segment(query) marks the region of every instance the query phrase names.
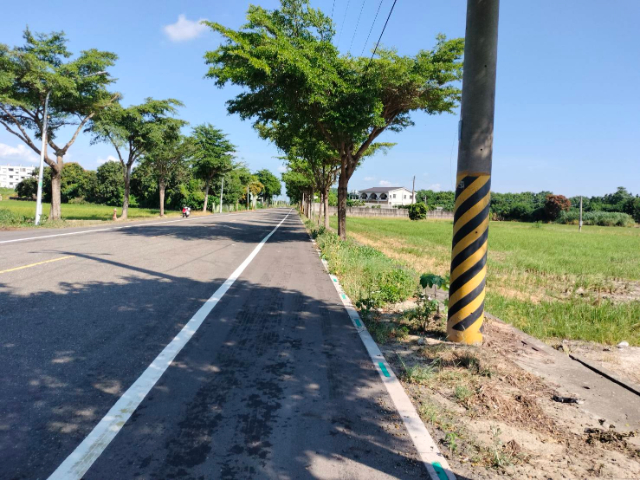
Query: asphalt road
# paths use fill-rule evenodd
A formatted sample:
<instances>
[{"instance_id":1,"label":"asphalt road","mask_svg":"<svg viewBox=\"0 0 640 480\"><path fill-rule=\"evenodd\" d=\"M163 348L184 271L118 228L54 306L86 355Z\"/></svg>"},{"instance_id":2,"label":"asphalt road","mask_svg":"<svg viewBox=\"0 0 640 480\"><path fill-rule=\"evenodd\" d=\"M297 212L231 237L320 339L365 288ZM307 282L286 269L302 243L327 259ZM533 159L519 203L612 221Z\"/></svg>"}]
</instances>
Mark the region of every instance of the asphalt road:
<instances>
[{"instance_id":1,"label":"asphalt road","mask_svg":"<svg viewBox=\"0 0 640 480\"><path fill-rule=\"evenodd\" d=\"M89 479L239 478L330 479L428 478L411 441L295 211L288 216L213 309L128 420L83 477ZM58 231L0 232L0 479L45 479L57 469L221 285L289 211L280 209L228 216L218 215L156 225L143 224L117 230L82 229ZM7 243L22 238L88 231L84 233Z\"/></svg>"}]
</instances>

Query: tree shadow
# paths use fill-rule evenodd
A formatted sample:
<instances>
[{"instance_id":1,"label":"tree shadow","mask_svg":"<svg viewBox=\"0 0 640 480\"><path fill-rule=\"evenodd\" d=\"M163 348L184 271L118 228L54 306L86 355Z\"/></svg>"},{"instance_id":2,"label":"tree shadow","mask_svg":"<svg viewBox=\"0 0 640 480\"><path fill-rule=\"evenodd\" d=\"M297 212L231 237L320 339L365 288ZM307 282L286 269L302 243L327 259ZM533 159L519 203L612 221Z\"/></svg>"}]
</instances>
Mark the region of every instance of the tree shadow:
<instances>
[{"instance_id":1,"label":"tree shadow","mask_svg":"<svg viewBox=\"0 0 640 480\"><path fill-rule=\"evenodd\" d=\"M298 214L289 208L268 210L261 215L251 215L260 212L258 211L236 216L204 217L213 221L204 224L196 218L195 221L178 224L152 225L148 226L142 225L133 226L120 230L122 234L133 237L151 237L164 236L187 242L193 242L224 239L237 243L257 243L272 230L287 213L291 211L290 218ZM294 239L290 236L280 236L270 239L270 243L288 242ZM255 234L259 230L263 231L261 235Z\"/></svg>"},{"instance_id":2,"label":"tree shadow","mask_svg":"<svg viewBox=\"0 0 640 480\"><path fill-rule=\"evenodd\" d=\"M309 296L296 289L286 289L239 279L221 300L198 331L84 478L315 478L347 475L400 478L429 478L402 423L342 305ZM130 270L132 274L111 282L59 283L59 290L21 295L8 284L0 284L0 315L4 330L0 343L0 478L44 478L52 472L74 449L224 280L204 282L122 264L102 256L72 253L77 256ZM142 273L152 278L134 276Z\"/></svg>"}]
</instances>

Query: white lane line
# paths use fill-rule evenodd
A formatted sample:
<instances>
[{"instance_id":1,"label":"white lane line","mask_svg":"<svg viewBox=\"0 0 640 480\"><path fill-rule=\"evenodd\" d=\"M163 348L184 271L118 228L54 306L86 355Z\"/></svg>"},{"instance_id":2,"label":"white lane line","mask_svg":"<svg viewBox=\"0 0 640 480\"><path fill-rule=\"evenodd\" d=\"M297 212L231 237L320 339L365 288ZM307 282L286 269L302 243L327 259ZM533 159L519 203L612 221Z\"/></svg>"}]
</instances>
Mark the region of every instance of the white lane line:
<instances>
[{"instance_id":1,"label":"white lane line","mask_svg":"<svg viewBox=\"0 0 640 480\"><path fill-rule=\"evenodd\" d=\"M356 309L342 288L336 276L330 274L327 262L321 258L322 263L332 282L369 355L397 410L432 480L456 480L455 476L451 470L446 459L439 450L401 384L362 321ZM322 253L316 248L320 256Z\"/></svg>"},{"instance_id":2,"label":"white lane line","mask_svg":"<svg viewBox=\"0 0 640 480\"><path fill-rule=\"evenodd\" d=\"M289 211L276 227L268 234L262 240L245 260L202 306L177 335L162 351L139 377L120 398L83 441L50 476L48 480L68 480L81 479L88 470L118 433L149 392L167 369L178 354L193 336L202 324L207 316L260 251L264 245L288 217L292 210Z\"/></svg>"},{"instance_id":3,"label":"white lane line","mask_svg":"<svg viewBox=\"0 0 640 480\"><path fill-rule=\"evenodd\" d=\"M192 220L210 218L208 217L194 217L190 218L170 221L146 223L98 229L92 229L75 232L39 236L22 238L10 240L0 241L0 244L5 244L25 241L42 239L74 235L111 231L123 229L156 225L161 225ZM240 215L244 213L235 213L233 214L225 214L224 217ZM213 216L215 220L219 216Z\"/></svg>"}]
</instances>

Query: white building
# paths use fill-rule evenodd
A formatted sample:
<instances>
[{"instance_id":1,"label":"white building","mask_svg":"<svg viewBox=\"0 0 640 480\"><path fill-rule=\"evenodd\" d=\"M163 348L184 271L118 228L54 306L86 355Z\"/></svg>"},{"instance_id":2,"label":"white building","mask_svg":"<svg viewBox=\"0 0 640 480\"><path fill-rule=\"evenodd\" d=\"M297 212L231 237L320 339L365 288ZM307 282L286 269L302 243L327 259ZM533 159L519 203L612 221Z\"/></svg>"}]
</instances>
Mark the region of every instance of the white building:
<instances>
[{"instance_id":1,"label":"white building","mask_svg":"<svg viewBox=\"0 0 640 480\"><path fill-rule=\"evenodd\" d=\"M31 176L35 169L35 167L31 166L26 167L24 166L0 165L0 187L14 189L20 181Z\"/></svg>"},{"instance_id":2,"label":"white building","mask_svg":"<svg viewBox=\"0 0 640 480\"><path fill-rule=\"evenodd\" d=\"M415 198L412 197L412 192L404 187L375 187L359 191L359 199L365 202L366 206L380 205L382 208L387 207L394 207L400 205L407 205L415 203Z\"/></svg>"}]
</instances>

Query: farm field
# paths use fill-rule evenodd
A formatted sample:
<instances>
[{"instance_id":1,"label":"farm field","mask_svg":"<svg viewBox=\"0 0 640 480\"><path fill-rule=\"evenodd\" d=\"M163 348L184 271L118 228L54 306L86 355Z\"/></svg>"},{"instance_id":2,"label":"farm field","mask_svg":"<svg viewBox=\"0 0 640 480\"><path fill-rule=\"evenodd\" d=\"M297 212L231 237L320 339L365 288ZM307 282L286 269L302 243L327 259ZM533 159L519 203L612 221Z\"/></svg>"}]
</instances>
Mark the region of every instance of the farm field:
<instances>
[{"instance_id":1,"label":"farm field","mask_svg":"<svg viewBox=\"0 0 640 480\"><path fill-rule=\"evenodd\" d=\"M89 204L62 204L62 218L65 220L75 220L100 221L111 220L113 213L114 207L105 205ZM34 218L36 203L30 201L4 200L0 202L0 226L2 226L3 211L9 211L12 218L19 217ZM130 206L128 214L128 219L139 219L159 216L159 209L131 208ZM50 208L49 203L43 203L43 214L48 215ZM175 216L180 213L176 211L167 211L166 216ZM121 208L116 209L119 217L121 213Z\"/></svg>"},{"instance_id":2,"label":"farm field","mask_svg":"<svg viewBox=\"0 0 640 480\"><path fill-rule=\"evenodd\" d=\"M585 226L581 234L575 226L551 224L533 224L509 222L492 222L490 226L486 310L530 334L542 339L575 339L611 344L625 340L634 345L640 345L640 229ZM347 218L347 233L353 240L376 249L419 274L425 273L448 274L452 226L452 221L432 221L412 222L405 219ZM337 229L337 219L332 217L332 227Z\"/></svg>"}]
</instances>

